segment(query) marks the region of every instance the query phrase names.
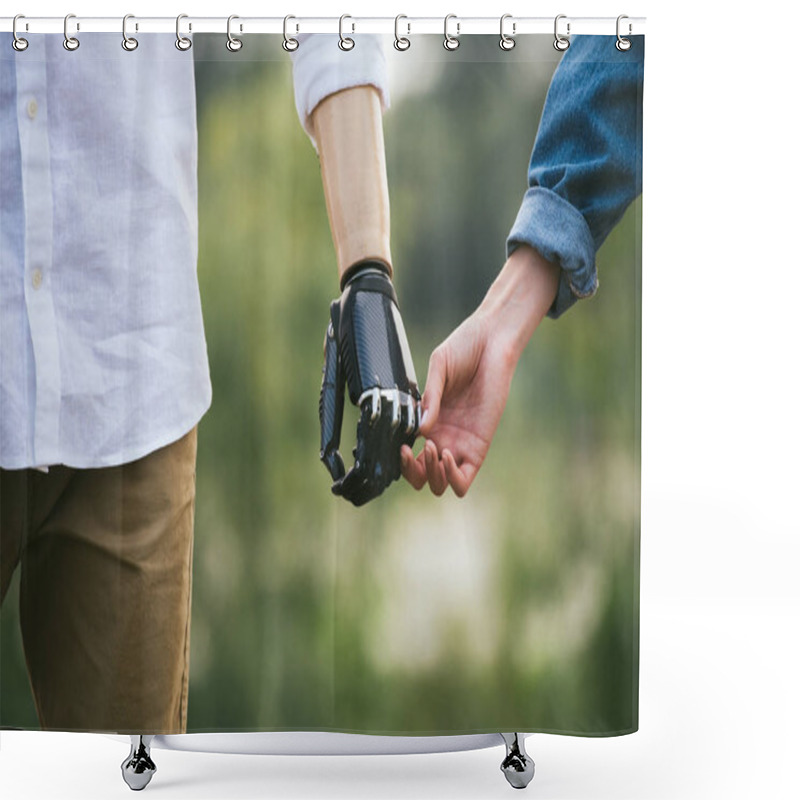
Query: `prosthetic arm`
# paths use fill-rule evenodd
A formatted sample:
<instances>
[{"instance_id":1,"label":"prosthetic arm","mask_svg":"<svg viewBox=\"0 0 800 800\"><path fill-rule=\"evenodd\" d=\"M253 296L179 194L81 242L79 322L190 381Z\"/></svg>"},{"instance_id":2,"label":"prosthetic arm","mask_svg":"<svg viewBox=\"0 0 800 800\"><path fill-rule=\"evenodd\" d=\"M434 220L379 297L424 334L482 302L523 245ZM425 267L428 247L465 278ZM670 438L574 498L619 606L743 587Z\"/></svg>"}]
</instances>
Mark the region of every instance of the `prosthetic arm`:
<instances>
[{"instance_id":1,"label":"prosthetic arm","mask_svg":"<svg viewBox=\"0 0 800 800\"><path fill-rule=\"evenodd\" d=\"M321 431L320 457L334 479L332 491L359 506L382 493L386 486L400 477L400 447L414 442L419 425L419 390L394 289L389 242L389 209L380 102L377 91L370 86L360 86L330 95L317 106L311 117L318 148L327 208L337 259L342 296L332 303L324 348L324 365L319 407ZM339 448L346 385L350 401L360 408L353 465L347 472Z\"/></svg>"}]
</instances>

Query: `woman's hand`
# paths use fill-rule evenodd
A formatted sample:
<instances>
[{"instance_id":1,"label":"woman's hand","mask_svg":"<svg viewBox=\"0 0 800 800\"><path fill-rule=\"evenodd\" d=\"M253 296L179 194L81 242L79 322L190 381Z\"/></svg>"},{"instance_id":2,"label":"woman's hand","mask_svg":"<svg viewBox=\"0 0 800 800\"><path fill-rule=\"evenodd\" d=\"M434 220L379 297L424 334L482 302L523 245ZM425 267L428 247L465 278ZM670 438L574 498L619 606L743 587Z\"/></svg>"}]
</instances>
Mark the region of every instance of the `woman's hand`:
<instances>
[{"instance_id":1,"label":"woman's hand","mask_svg":"<svg viewBox=\"0 0 800 800\"><path fill-rule=\"evenodd\" d=\"M416 460L407 444L400 450L404 477L419 490L428 482L434 494L441 495L450 484L459 497L465 494L484 460L504 409L516 361L509 353L500 352L496 342L492 340L489 321L476 312L464 321L431 355L426 388L423 400L423 418L419 433L428 439Z\"/></svg>"},{"instance_id":2,"label":"woman's hand","mask_svg":"<svg viewBox=\"0 0 800 800\"><path fill-rule=\"evenodd\" d=\"M554 300L558 284L559 268L523 244L512 253L478 309L447 337L431 354L426 387L422 399L423 412L420 433L427 441L416 459L410 447L404 445L400 452L403 476L418 490L428 483L434 495L442 495L449 484L460 498L465 495L482 465L504 410L517 362L529 339Z\"/></svg>"}]
</instances>

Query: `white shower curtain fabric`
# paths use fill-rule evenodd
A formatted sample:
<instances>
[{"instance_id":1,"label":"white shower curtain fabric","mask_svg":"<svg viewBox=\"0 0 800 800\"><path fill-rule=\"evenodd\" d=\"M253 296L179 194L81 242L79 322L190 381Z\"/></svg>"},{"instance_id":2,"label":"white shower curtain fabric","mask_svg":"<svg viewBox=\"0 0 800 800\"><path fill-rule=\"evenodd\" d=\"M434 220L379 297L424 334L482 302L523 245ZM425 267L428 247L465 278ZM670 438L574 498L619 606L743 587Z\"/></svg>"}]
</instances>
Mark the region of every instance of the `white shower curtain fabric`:
<instances>
[{"instance_id":1,"label":"white shower curtain fabric","mask_svg":"<svg viewBox=\"0 0 800 800\"><path fill-rule=\"evenodd\" d=\"M563 55L548 36L519 36L513 51L499 49L496 36L468 36L450 53L437 37L419 36L401 53L388 37L357 35L351 52L338 48L339 36L304 35L292 56L274 35L247 36L239 52L228 51L225 36L195 33L191 50L179 51L171 34L142 34L136 51L124 51L116 34L86 34L72 53L59 35L30 35L28 50L17 53L4 33L0 45L0 519L3 606L0 618L0 725L11 728L145 733L315 731L421 736L526 731L609 737L638 728L639 508L643 36L620 52L614 36L575 36ZM498 422L465 493L399 477L361 506L335 495L319 454L323 348L334 302L342 293L329 209L338 201L322 167L315 111L332 97L364 88L375 95L382 118L382 151L357 153L368 169L385 170L390 202L391 264L370 252L371 280L388 282L389 326L404 327L419 393L424 393L443 342L478 343L487 299L529 254L553 274L552 293L512 362L447 374L437 426L414 443L414 456L456 429L464 452L486 408L496 406ZM342 390L341 457L350 469L362 414ZM511 292L498 316L510 322L525 299Z\"/></svg>"}]
</instances>

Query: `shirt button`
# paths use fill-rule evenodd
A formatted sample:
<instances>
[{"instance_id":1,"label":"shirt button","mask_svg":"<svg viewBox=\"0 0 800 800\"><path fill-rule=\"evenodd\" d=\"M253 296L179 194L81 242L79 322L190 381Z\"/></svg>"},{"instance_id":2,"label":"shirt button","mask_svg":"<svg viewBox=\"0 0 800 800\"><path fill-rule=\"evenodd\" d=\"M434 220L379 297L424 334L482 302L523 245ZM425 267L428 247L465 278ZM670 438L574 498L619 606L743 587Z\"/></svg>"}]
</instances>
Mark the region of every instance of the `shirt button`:
<instances>
[{"instance_id":1,"label":"shirt button","mask_svg":"<svg viewBox=\"0 0 800 800\"><path fill-rule=\"evenodd\" d=\"M33 120L36 116L38 111L38 105L36 99L31 99L27 105L27 111L29 118Z\"/></svg>"},{"instance_id":2,"label":"shirt button","mask_svg":"<svg viewBox=\"0 0 800 800\"><path fill-rule=\"evenodd\" d=\"M43 279L42 271L38 268L33 271L32 276L32 285L35 291L41 287Z\"/></svg>"}]
</instances>

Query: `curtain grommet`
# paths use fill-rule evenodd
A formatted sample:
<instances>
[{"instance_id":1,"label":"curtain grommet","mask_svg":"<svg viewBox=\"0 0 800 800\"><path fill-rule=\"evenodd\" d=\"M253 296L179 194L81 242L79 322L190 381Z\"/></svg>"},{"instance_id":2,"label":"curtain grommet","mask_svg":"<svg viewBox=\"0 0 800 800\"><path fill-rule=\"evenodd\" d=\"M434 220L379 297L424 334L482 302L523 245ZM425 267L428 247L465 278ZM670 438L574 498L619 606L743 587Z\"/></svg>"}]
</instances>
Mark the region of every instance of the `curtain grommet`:
<instances>
[{"instance_id":1,"label":"curtain grommet","mask_svg":"<svg viewBox=\"0 0 800 800\"><path fill-rule=\"evenodd\" d=\"M80 42L76 37L68 35L68 23L71 18L77 18L75 14L70 13L65 16L64 21L64 37L63 46L65 50L72 52L78 49ZM76 30L79 30L79 25L76 24Z\"/></svg>"},{"instance_id":2,"label":"curtain grommet","mask_svg":"<svg viewBox=\"0 0 800 800\"><path fill-rule=\"evenodd\" d=\"M137 39L133 37L129 37L127 34L127 21L134 18L134 15L130 14L126 14L123 18L122 25L122 40L121 44L122 48L129 52L131 52L137 49L139 44ZM138 23L134 28L138 31Z\"/></svg>"},{"instance_id":3,"label":"curtain grommet","mask_svg":"<svg viewBox=\"0 0 800 800\"><path fill-rule=\"evenodd\" d=\"M351 51L355 46L355 42L353 38L343 36L343 25L345 19L352 19L351 15L347 14L343 14L339 20L339 39L338 46L343 51ZM351 33L355 33L355 24L351 22Z\"/></svg>"},{"instance_id":4,"label":"curtain grommet","mask_svg":"<svg viewBox=\"0 0 800 800\"><path fill-rule=\"evenodd\" d=\"M188 50L192 47L192 41L190 38L183 36L180 31L180 25L181 19L189 18L187 14L183 13L177 16L176 21L176 40L175 45L177 49L184 52ZM191 22L189 25L189 30L191 33Z\"/></svg>"},{"instance_id":5,"label":"curtain grommet","mask_svg":"<svg viewBox=\"0 0 800 800\"><path fill-rule=\"evenodd\" d=\"M516 33L516 23L512 21L512 35L506 34L504 29L505 19L512 19L512 14L503 14L500 19L500 34L499 47L503 50L507 52L511 50L515 47L516 42L513 37Z\"/></svg>"},{"instance_id":6,"label":"curtain grommet","mask_svg":"<svg viewBox=\"0 0 800 800\"><path fill-rule=\"evenodd\" d=\"M23 52L28 48L29 44L28 40L18 35L17 28L17 23L19 19L25 19L25 16L21 14L16 14L13 19L12 28L13 39L12 37L12 46L15 51L19 52Z\"/></svg>"},{"instance_id":7,"label":"curtain grommet","mask_svg":"<svg viewBox=\"0 0 800 800\"><path fill-rule=\"evenodd\" d=\"M629 39L622 36L620 32L621 25L620 24L623 19L629 19L627 15L621 15L617 17L616 28L616 32L617 40L615 44L616 49L621 52L626 52L631 48L632 43ZM632 30L632 26L630 22L628 24L628 34L630 37Z\"/></svg>"},{"instance_id":8,"label":"curtain grommet","mask_svg":"<svg viewBox=\"0 0 800 800\"><path fill-rule=\"evenodd\" d=\"M404 14L396 15L394 29L395 37L394 42L394 46L396 50L403 52L409 49L411 45L411 41L408 37L410 34L410 23L406 23L407 27L407 34L404 38L399 35L399 21L402 19L407 19L407 15Z\"/></svg>"},{"instance_id":9,"label":"curtain grommet","mask_svg":"<svg viewBox=\"0 0 800 800\"><path fill-rule=\"evenodd\" d=\"M282 46L285 51L289 52L293 52L297 50L299 46L299 41L295 38L288 36L288 24L289 20L297 19L292 15L288 15L284 17L283 28L283 39ZM296 27L296 32L299 31L299 24Z\"/></svg>"},{"instance_id":10,"label":"curtain grommet","mask_svg":"<svg viewBox=\"0 0 800 800\"><path fill-rule=\"evenodd\" d=\"M239 15L229 15L227 22L227 35L226 48L233 53L239 52L243 46L243 41L232 34L231 28L231 24L234 19L239 19ZM240 33L242 29L240 25Z\"/></svg>"},{"instance_id":11,"label":"curtain grommet","mask_svg":"<svg viewBox=\"0 0 800 800\"><path fill-rule=\"evenodd\" d=\"M457 50L460 45L460 41L458 37L460 34L460 23L455 14L449 14L445 16L444 25L444 35L443 44L444 48L450 52ZM451 19L456 19L456 34L452 35L449 33L448 24Z\"/></svg>"},{"instance_id":12,"label":"curtain grommet","mask_svg":"<svg viewBox=\"0 0 800 800\"><path fill-rule=\"evenodd\" d=\"M560 52L563 52L567 50L570 44L569 38L570 34L570 23L567 21L566 30L567 30L566 37L559 32L559 20L567 18L568 15L560 14L555 17L554 26L554 40L553 45L556 50Z\"/></svg>"}]
</instances>

